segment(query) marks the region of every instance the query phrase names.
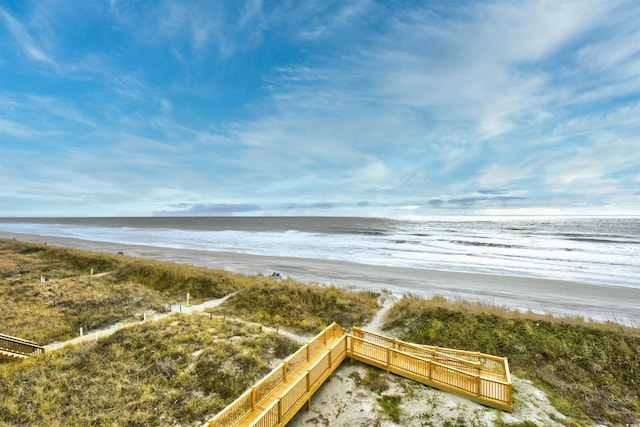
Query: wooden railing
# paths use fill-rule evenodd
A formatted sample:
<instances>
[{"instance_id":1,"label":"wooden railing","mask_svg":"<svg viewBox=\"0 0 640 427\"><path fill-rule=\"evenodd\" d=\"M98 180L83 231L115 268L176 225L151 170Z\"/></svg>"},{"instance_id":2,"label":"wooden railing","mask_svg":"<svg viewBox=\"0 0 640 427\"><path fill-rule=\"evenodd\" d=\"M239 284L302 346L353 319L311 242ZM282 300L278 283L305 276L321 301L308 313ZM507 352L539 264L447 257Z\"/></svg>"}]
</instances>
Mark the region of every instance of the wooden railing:
<instances>
[{"instance_id":1,"label":"wooden railing","mask_svg":"<svg viewBox=\"0 0 640 427\"><path fill-rule=\"evenodd\" d=\"M512 386L507 359L482 353L411 344L360 329L354 328L351 336L349 353L350 357L437 388L463 395L478 402L503 410L512 411Z\"/></svg>"},{"instance_id":2,"label":"wooden railing","mask_svg":"<svg viewBox=\"0 0 640 427\"><path fill-rule=\"evenodd\" d=\"M268 427L286 424L310 398L347 356L347 334L343 328L334 323L305 345L208 422L208 426L251 426Z\"/></svg>"},{"instance_id":3,"label":"wooden railing","mask_svg":"<svg viewBox=\"0 0 640 427\"><path fill-rule=\"evenodd\" d=\"M44 352L44 348L34 342L2 334L0 334L0 355L9 358L24 358L38 356Z\"/></svg>"},{"instance_id":4,"label":"wooden railing","mask_svg":"<svg viewBox=\"0 0 640 427\"><path fill-rule=\"evenodd\" d=\"M342 327L333 323L208 422L208 426L240 426L263 427L284 426L304 405L343 361L346 356L434 387L466 396L478 402L503 410L512 411L512 388L507 359L484 354L408 343L356 328L349 336Z\"/></svg>"}]
</instances>

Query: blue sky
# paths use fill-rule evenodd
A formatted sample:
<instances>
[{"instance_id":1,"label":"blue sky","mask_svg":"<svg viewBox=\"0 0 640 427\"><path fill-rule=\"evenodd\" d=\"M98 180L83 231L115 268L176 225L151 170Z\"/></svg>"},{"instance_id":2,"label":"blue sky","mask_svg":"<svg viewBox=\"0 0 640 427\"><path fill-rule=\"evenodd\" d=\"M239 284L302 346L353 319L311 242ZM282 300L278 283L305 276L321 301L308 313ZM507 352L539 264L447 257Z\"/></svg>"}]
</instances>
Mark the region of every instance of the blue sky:
<instances>
[{"instance_id":1,"label":"blue sky","mask_svg":"<svg viewBox=\"0 0 640 427\"><path fill-rule=\"evenodd\" d=\"M465 1L294 1L0 0L0 216L250 215L368 215L397 217L462 214L640 214L640 4L637 0Z\"/></svg>"}]
</instances>

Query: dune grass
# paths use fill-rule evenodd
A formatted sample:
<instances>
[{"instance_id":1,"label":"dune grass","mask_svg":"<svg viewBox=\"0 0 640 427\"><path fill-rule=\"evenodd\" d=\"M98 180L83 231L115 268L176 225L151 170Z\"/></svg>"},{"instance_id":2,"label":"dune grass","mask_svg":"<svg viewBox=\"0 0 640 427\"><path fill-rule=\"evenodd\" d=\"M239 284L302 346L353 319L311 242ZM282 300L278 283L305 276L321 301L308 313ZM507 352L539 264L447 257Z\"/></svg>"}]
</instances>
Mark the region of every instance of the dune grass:
<instances>
[{"instance_id":1,"label":"dune grass","mask_svg":"<svg viewBox=\"0 0 640 427\"><path fill-rule=\"evenodd\" d=\"M106 327L115 323L140 318L144 312L157 312L165 310L168 304L185 303L186 293L191 293L194 302L223 296L248 283L246 276L196 267L150 261L110 254L0 239L0 297L5 307L0 312L0 332L45 344L77 336L81 327L85 332Z\"/></svg>"},{"instance_id":2,"label":"dune grass","mask_svg":"<svg viewBox=\"0 0 640 427\"><path fill-rule=\"evenodd\" d=\"M248 320L278 326L283 326L306 332L319 332L334 321L346 328L367 323L373 316L378 306L377 301L378 293L366 291L347 292L334 286L309 286L290 280L281 280L268 277L261 277L251 286L242 288L223 305L212 310L213 313L240 316Z\"/></svg>"},{"instance_id":3,"label":"dune grass","mask_svg":"<svg viewBox=\"0 0 640 427\"><path fill-rule=\"evenodd\" d=\"M482 352L508 357L512 373L529 378L546 391L555 407L580 425L599 423L615 425L640 423L640 330L627 328L611 323L605 324L586 322L581 319L560 319L528 313L521 313L484 305L460 302L450 303L443 298L427 300L406 296L389 311L384 328L393 331L402 339L413 342Z\"/></svg>"},{"instance_id":4,"label":"dune grass","mask_svg":"<svg viewBox=\"0 0 640 427\"><path fill-rule=\"evenodd\" d=\"M0 424L10 426L40 425L57 426L80 425L120 425L137 426L160 425L201 425L241 394L245 389L272 369L272 365L297 349L299 345L281 336L261 332L260 328L252 328L241 323L203 316L182 316L174 315L156 322L147 322L120 331L106 339L48 353L42 357L21 362L0 365Z\"/></svg>"}]
</instances>

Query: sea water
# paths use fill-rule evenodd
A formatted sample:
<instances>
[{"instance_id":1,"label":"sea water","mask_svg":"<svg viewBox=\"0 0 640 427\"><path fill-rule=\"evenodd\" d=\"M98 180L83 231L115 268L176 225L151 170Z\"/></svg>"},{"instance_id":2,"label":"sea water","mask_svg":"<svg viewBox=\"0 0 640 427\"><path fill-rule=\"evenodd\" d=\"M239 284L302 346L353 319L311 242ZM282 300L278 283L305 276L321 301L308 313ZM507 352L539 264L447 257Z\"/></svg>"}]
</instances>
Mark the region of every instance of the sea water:
<instances>
[{"instance_id":1,"label":"sea water","mask_svg":"<svg viewBox=\"0 0 640 427\"><path fill-rule=\"evenodd\" d=\"M635 287L640 287L640 218L622 217L436 217L418 220L340 217L185 217L113 218L0 218L0 231L64 237L106 242L174 248L346 261L369 264L492 274L536 277Z\"/></svg>"}]
</instances>

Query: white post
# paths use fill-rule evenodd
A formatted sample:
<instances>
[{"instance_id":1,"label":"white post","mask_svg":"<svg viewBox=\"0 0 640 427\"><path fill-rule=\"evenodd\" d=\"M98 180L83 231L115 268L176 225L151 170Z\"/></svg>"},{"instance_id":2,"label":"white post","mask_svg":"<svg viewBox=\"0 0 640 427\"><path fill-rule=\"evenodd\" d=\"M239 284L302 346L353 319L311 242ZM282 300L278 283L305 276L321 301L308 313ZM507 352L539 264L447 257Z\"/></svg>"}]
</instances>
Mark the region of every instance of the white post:
<instances>
[{"instance_id":1,"label":"white post","mask_svg":"<svg viewBox=\"0 0 640 427\"><path fill-rule=\"evenodd\" d=\"M95 339L97 343L98 341L98 332L95 332Z\"/></svg>"},{"instance_id":2,"label":"white post","mask_svg":"<svg viewBox=\"0 0 640 427\"><path fill-rule=\"evenodd\" d=\"M146 312L144 312L143 315L143 320L146 321L147 319Z\"/></svg>"},{"instance_id":3,"label":"white post","mask_svg":"<svg viewBox=\"0 0 640 427\"><path fill-rule=\"evenodd\" d=\"M83 336L83 327L80 327L80 336Z\"/></svg>"}]
</instances>

